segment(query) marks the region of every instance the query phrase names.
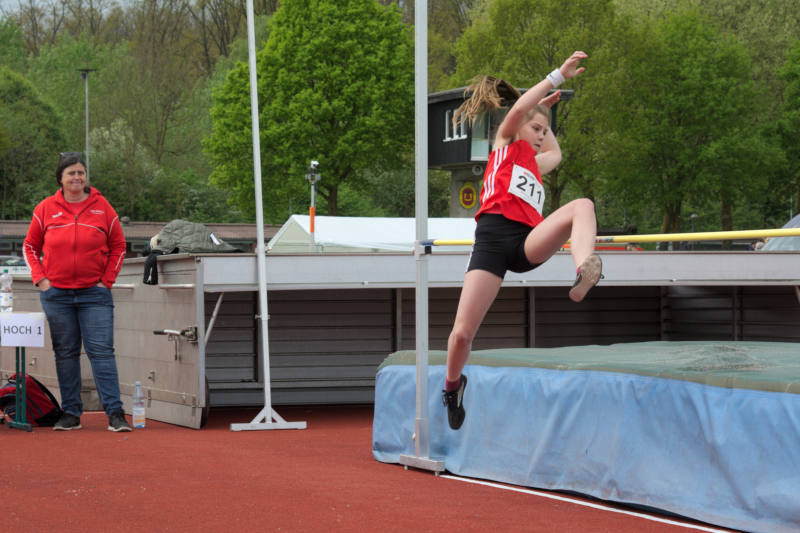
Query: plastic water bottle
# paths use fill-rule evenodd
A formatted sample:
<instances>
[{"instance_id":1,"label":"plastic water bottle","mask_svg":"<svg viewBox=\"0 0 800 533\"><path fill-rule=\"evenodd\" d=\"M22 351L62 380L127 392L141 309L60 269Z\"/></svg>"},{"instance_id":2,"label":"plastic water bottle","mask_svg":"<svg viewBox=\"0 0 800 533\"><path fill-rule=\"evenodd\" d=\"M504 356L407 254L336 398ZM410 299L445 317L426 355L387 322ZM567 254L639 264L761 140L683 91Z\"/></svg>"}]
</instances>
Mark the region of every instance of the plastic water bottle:
<instances>
[{"instance_id":1,"label":"plastic water bottle","mask_svg":"<svg viewBox=\"0 0 800 533\"><path fill-rule=\"evenodd\" d=\"M0 276L0 312L13 312L13 298L12 287L13 277L6 268Z\"/></svg>"},{"instance_id":2,"label":"plastic water bottle","mask_svg":"<svg viewBox=\"0 0 800 533\"><path fill-rule=\"evenodd\" d=\"M141 382L136 381L133 397L133 404L132 419L134 428L144 428L146 419L145 412L145 400L142 389Z\"/></svg>"}]
</instances>

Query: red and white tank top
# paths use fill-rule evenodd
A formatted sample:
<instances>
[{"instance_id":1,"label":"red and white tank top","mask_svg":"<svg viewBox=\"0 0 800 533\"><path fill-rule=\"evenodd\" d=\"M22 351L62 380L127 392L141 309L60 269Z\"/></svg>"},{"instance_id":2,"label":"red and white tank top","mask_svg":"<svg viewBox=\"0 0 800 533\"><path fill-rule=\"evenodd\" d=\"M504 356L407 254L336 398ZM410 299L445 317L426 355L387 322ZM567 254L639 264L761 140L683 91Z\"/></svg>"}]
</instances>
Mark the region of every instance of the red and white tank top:
<instances>
[{"instance_id":1,"label":"red and white tank top","mask_svg":"<svg viewBox=\"0 0 800 533\"><path fill-rule=\"evenodd\" d=\"M482 213L499 213L509 219L534 227L542 221L545 193L537 163L535 157L536 153L527 141L518 140L510 144L497 148L490 155L486 168L480 197L481 205L476 215L476 220Z\"/></svg>"}]
</instances>

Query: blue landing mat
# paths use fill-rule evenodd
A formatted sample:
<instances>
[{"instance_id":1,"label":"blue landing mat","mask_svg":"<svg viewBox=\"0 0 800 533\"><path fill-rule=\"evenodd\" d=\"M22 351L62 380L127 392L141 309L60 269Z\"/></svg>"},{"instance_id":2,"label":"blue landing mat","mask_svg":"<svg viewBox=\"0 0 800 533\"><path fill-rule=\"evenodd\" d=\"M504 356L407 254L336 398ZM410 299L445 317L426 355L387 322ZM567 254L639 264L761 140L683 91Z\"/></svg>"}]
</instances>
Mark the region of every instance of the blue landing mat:
<instances>
[{"instance_id":1,"label":"blue landing mat","mask_svg":"<svg viewBox=\"0 0 800 533\"><path fill-rule=\"evenodd\" d=\"M431 457L442 459L453 474L545 489L573 491L605 500L647 506L726 527L759 532L800 531L800 395L776 390L793 390L800 381L800 345L784 343L674 343L654 342L621 345L475 352L465 370L469 380L464 402L468 417L460 431L449 430L440 392L444 377L444 352L431 352L429 372L429 413L431 426ZM373 454L378 461L397 463L401 454L414 454L415 368L407 351L389 356L377 373L373 430ZM676 379L684 370L693 378ZM709 381L729 386L708 385Z\"/></svg>"}]
</instances>

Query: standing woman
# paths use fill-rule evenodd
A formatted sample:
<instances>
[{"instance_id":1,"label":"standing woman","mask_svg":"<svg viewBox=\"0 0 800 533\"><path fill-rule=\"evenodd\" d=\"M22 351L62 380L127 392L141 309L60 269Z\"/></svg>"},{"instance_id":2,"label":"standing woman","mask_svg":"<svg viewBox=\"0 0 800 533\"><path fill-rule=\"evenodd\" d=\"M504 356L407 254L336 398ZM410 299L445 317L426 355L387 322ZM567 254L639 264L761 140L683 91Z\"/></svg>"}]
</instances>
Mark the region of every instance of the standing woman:
<instances>
[{"instance_id":1,"label":"standing woman","mask_svg":"<svg viewBox=\"0 0 800 533\"><path fill-rule=\"evenodd\" d=\"M107 200L95 189L87 185L86 167L80 152L62 153L56 172L56 179L61 188L36 206L24 244L24 256L30 268L33 282L40 290L40 300L49 324L64 415L54 426L54 430L81 429L80 418L82 413L80 353L82 343L90 361L99 398L109 420L108 431L132 431L123 411L113 344L114 306L110 290L120 270L125 254L126 244L117 214Z\"/></svg>"},{"instance_id":2,"label":"standing woman","mask_svg":"<svg viewBox=\"0 0 800 533\"><path fill-rule=\"evenodd\" d=\"M561 162L561 151L550 127L550 106L558 100L560 92L545 96L566 79L575 77L585 69L578 64L588 55L577 50L557 69L522 95L512 86L497 78L485 77L469 88L472 96L457 110L456 119L474 121L479 115L501 108L506 100L514 103L498 127L484 176L473 246L452 331L448 340L447 369L443 401L447 407L449 426L459 430L465 418L463 399L467 378L462 372L470 353L472 342L485 315L498 293L506 271L525 272L536 268L550 258L570 238L571 252L577 270L576 279L568 297L579 303L601 277L602 262L593 252L596 233L596 220L593 203L588 199L573 200L543 218L544 192L541 176L553 170Z\"/></svg>"}]
</instances>

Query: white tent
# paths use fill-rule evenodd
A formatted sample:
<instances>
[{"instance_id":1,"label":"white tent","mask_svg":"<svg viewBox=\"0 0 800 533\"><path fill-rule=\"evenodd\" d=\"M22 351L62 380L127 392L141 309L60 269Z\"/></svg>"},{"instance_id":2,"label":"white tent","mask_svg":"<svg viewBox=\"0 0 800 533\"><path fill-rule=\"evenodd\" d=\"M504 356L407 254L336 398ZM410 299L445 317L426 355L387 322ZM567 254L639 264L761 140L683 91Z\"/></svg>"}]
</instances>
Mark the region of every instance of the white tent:
<instances>
[{"instance_id":1,"label":"white tent","mask_svg":"<svg viewBox=\"0 0 800 533\"><path fill-rule=\"evenodd\" d=\"M310 220L309 215L292 215L268 243L268 253L298 253L315 252L364 253L385 252L413 252L416 239L415 218L385 217L347 217L315 216L314 248L311 247ZM475 222L474 218L429 218L428 223L428 235L433 239L471 240L474 236ZM455 247L447 246L448 250L464 250L470 247Z\"/></svg>"},{"instance_id":2,"label":"white tent","mask_svg":"<svg viewBox=\"0 0 800 533\"><path fill-rule=\"evenodd\" d=\"M800 236L795 236L793 237L774 237L769 239L761 249L763 251L788 250L800 250ZM798 214L782 227L786 229L793 228L800 228L800 214Z\"/></svg>"}]
</instances>

